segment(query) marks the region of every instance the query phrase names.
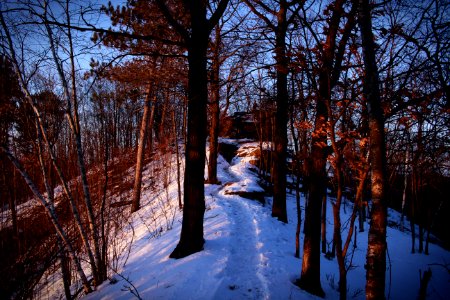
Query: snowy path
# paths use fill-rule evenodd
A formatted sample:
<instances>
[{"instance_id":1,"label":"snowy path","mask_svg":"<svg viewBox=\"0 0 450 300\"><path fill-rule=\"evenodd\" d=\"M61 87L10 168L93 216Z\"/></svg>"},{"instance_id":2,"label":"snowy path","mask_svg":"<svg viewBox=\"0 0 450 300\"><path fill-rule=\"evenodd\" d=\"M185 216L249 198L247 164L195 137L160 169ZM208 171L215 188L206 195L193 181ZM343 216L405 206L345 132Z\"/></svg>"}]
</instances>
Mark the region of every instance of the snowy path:
<instances>
[{"instance_id":1,"label":"snowy path","mask_svg":"<svg viewBox=\"0 0 450 300\"><path fill-rule=\"evenodd\" d=\"M230 220L229 235L229 242L227 251L226 264L220 275L222 280L213 299L268 299L270 295L266 278L263 275L263 270L267 265L267 259L261 251L262 244L259 236L261 232L259 225L258 216L256 215L257 207L261 207L260 203L253 201L234 195L227 195L227 190L253 191L262 189L253 182L249 185L248 174L243 174L241 170L247 170L245 164L245 160L234 158L230 166L224 162L221 163L221 172L222 178L218 178L225 183L217 191L215 195L218 200L218 205L222 207L227 216L226 218Z\"/></svg>"},{"instance_id":2,"label":"snowy path","mask_svg":"<svg viewBox=\"0 0 450 300\"><path fill-rule=\"evenodd\" d=\"M270 204L264 206L256 200L251 200L235 195L229 195L229 192L261 192L265 190L258 184L257 174L250 170L255 168L249 162L256 159L252 154L258 147L256 143L240 144L237 156L228 164L224 159L220 157L219 172L219 179L224 184L216 190L212 196L217 198L217 203L226 214L226 219L231 223L226 229L229 236L226 252L226 263L220 275L222 279L213 299L285 299L293 297L300 290L291 283L298 277L292 275L292 270L300 270L300 261L293 257L294 243L289 231L283 229L286 225L271 217ZM287 282L289 287L280 293L280 286L286 286ZM291 226L296 223L290 220ZM308 294L305 298L312 298ZM292 227L291 233L295 232Z\"/></svg>"},{"instance_id":3,"label":"snowy path","mask_svg":"<svg viewBox=\"0 0 450 300\"><path fill-rule=\"evenodd\" d=\"M261 270L266 264L266 260L263 254L259 251L262 245L259 241L259 235L260 231L257 220L252 209L245 199L239 199L235 196L231 196L221 195L220 200L223 206L226 206L225 210L231 223L230 242L230 246L226 265L222 275L223 279L220 286L214 299L269 299L269 293L266 281L262 274Z\"/></svg>"}]
</instances>

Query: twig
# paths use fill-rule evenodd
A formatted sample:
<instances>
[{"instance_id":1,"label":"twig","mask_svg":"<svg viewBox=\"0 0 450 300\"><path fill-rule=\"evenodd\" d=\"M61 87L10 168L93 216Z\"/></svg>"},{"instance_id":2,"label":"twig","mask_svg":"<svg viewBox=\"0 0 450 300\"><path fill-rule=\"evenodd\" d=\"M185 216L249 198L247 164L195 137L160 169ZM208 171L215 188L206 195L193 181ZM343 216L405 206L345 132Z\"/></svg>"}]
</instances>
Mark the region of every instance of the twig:
<instances>
[{"instance_id":1,"label":"twig","mask_svg":"<svg viewBox=\"0 0 450 300\"><path fill-rule=\"evenodd\" d=\"M132 283L130 279L126 277L114 270L113 270L116 274L128 283L130 285L124 285L124 288L120 290L124 291L128 291L138 299L141 300L143 300L140 295L137 289Z\"/></svg>"}]
</instances>

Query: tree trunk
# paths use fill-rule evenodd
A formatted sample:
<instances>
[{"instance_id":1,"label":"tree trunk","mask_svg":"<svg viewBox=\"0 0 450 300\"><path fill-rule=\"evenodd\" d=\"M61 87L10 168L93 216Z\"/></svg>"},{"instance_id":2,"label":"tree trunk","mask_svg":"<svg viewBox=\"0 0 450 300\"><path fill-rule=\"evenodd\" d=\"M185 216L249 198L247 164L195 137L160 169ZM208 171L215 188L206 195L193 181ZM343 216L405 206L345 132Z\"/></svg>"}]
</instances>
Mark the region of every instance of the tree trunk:
<instances>
[{"instance_id":1,"label":"tree trunk","mask_svg":"<svg viewBox=\"0 0 450 300\"><path fill-rule=\"evenodd\" d=\"M325 196L326 184L326 173L325 169L326 159L326 149L323 148L326 143L326 127L327 113L324 101L322 99L318 99L315 125L315 129L312 138L312 143L309 173L308 188L308 200L305 212L304 230L305 234L304 238L303 255L301 277L297 283L300 287L310 293L322 297L326 296L321 286L320 277L320 254L322 201Z\"/></svg>"},{"instance_id":2,"label":"tree trunk","mask_svg":"<svg viewBox=\"0 0 450 300\"><path fill-rule=\"evenodd\" d=\"M358 207L359 232L364 232L364 226L366 214L365 204L363 200L364 189L366 180L368 175L368 170L363 170L365 171L360 172L360 181L359 181L356 193L355 199L355 203Z\"/></svg>"},{"instance_id":3,"label":"tree trunk","mask_svg":"<svg viewBox=\"0 0 450 300\"><path fill-rule=\"evenodd\" d=\"M384 299L385 285L386 259L386 249L387 247L386 240L387 206L385 197L386 183L386 152L384 132L384 120L379 89L378 70L376 62L374 36L372 30L372 26L370 8L368 0L359 0L359 15L358 20L361 32L363 57L365 69L364 84L363 90L368 103L370 150L371 178L372 206L371 220L368 237L368 246L366 260L366 299Z\"/></svg>"},{"instance_id":4,"label":"tree trunk","mask_svg":"<svg viewBox=\"0 0 450 300\"><path fill-rule=\"evenodd\" d=\"M108 222L105 218L106 203L107 199L108 187L109 178L108 171L108 163L110 156L110 146L106 124L105 125L102 119L102 127L101 131L103 134L103 145L104 151L102 159L103 161L103 175L104 179L103 182L101 200L102 198L100 209L101 233L101 258L104 263L101 267L104 267L100 272L107 274L108 247L108 234L106 228ZM99 190L100 192L100 185Z\"/></svg>"},{"instance_id":5,"label":"tree trunk","mask_svg":"<svg viewBox=\"0 0 450 300\"><path fill-rule=\"evenodd\" d=\"M296 244L295 257L299 258L300 256L300 240L301 224L302 220L301 215L301 210L300 199L301 201L300 192L300 178L297 172L296 181L296 204L297 216L296 235Z\"/></svg>"},{"instance_id":6,"label":"tree trunk","mask_svg":"<svg viewBox=\"0 0 450 300\"><path fill-rule=\"evenodd\" d=\"M327 36L320 59L322 64L319 74L319 85L316 108L316 112L314 128L311 141L311 149L308 186L309 194L305 215L305 228L304 248L301 277L298 283L301 288L313 294L323 297L325 294L321 286L320 277L320 255L321 225L321 206L323 199L326 195L327 174L326 173L326 163L328 154L327 143L327 130L328 114L326 104L331 95L331 91L334 83L332 77L337 78L340 72L340 62L333 66L333 62L335 59L336 39L343 10L344 0L335 0L333 7L333 12L328 25Z\"/></svg>"},{"instance_id":7,"label":"tree trunk","mask_svg":"<svg viewBox=\"0 0 450 300\"><path fill-rule=\"evenodd\" d=\"M133 213L140 209L141 183L142 185L142 173L144 161L145 146L148 130L151 134L151 126L153 119L155 107L154 102L154 97L151 96L152 90L151 83L149 83L147 88L143 114L141 123L137 155L137 159L135 173L135 178L133 192L132 204L131 209L131 213ZM150 130L148 127L149 121L150 119Z\"/></svg>"},{"instance_id":8,"label":"tree trunk","mask_svg":"<svg viewBox=\"0 0 450 300\"><path fill-rule=\"evenodd\" d=\"M287 141L288 101L288 91L287 87L288 83L287 79L288 71L286 52L286 40L287 21L286 17L287 9L287 5L286 1L280 1L280 8L277 14L277 23L275 35L275 51L277 87L275 125L275 134L273 138L274 145L273 160L273 170L272 174L273 182L273 197L272 216L287 224L286 199L286 163Z\"/></svg>"},{"instance_id":9,"label":"tree trunk","mask_svg":"<svg viewBox=\"0 0 450 300\"><path fill-rule=\"evenodd\" d=\"M174 108L172 117L173 119L173 128L175 140L174 144L176 153L177 174L177 187L178 203L180 211L183 208L182 199L181 183L180 164L180 157L179 150L178 137L177 130L176 113Z\"/></svg>"},{"instance_id":10,"label":"tree trunk","mask_svg":"<svg viewBox=\"0 0 450 300\"><path fill-rule=\"evenodd\" d=\"M71 278L69 262L67 260L64 245L60 237L57 234L57 240L59 251L59 259L61 268L61 272L63 281L64 289L66 300L71 300L72 298L70 287L71 283Z\"/></svg>"},{"instance_id":11,"label":"tree trunk","mask_svg":"<svg viewBox=\"0 0 450 300\"><path fill-rule=\"evenodd\" d=\"M324 196L322 202L322 207L321 226L321 252L324 254L328 253L327 252L327 248L326 229L326 225L327 215L326 217L327 211L327 198L328 197ZM333 240L333 248L334 250L334 245L335 243Z\"/></svg>"},{"instance_id":12,"label":"tree trunk","mask_svg":"<svg viewBox=\"0 0 450 300\"><path fill-rule=\"evenodd\" d=\"M296 238L295 257L298 258L300 257L300 243L301 221L302 221L301 216L301 205L300 200L301 202L300 187L300 163L299 156L300 158L299 145L299 140L298 136L295 131L294 124L294 108L295 107L291 106L291 113L289 114L290 118L290 128L292 137L294 144L295 156L293 162L293 174L295 174L295 184L296 206L297 213Z\"/></svg>"},{"instance_id":13,"label":"tree trunk","mask_svg":"<svg viewBox=\"0 0 450 300\"><path fill-rule=\"evenodd\" d=\"M188 62L189 66L188 79L189 86L188 91L187 141L185 159L184 196L183 218L181 234L179 243L170 255L171 258L182 258L196 252L203 250L204 241L203 234L203 221L205 208L204 187L204 173L206 153L205 151L206 143L206 134L207 120L206 116L207 100L207 47L209 34L207 29L206 14L206 6L201 2L197 2L193 1L190 5L191 15L191 36L188 42Z\"/></svg>"},{"instance_id":14,"label":"tree trunk","mask_svg":"<svg viewBox=\"0 0 450 300\"><path fill-rule=\"evenodd\" d=\"M15 238L17 242L17 248L20 254L20 239L18 227L17 216L17 211L15 203L15 199L13 189L11 189L11 186L7 184L7 177L6 179L7 172L2 172L3 180L5 184L7 187L9 195L8 200L8 205L11 212L12 228L14 240ZM12 185L15 185L15 172L13 180L14 184ZM5 166L4 166L2 161L2 169L3 171Z\"/></svg>"},{"instance_id":15,"label":"tree trunk","mask_svg":"<svg viewBox=\"0 0 450 300\"><path fill-rule=\"evenodd\" d=\"M420 277L420 281L419 294L417 299L420 300L425 300L427 295L427 288L428 284L431 279L432 273L430 267L428 270L423 272L423 276L421 270L419 271Z\"/></svg>"},{"instance_id":16,"label":"tree trunk","mask_svg":"<svg viewBox=\"0 0 450 300\"><path fill-rule=\"evenodd\" d=\"M404 220L405 210L407 189L408 177L408 165L409 151L407 150L405 154L405 158L404 175L404 185L402 199L401 212L400 227L400 231L404 231Z\"/></svg>"},{"instance_id":17,"label":"tree trunk","mask_svg":"<svg viewBox=\"0 0 450 300\"><path fill-rule=\"evenodd\" d=\"M210 108L211 108L211 120L210 129L209 136L210 134L209 151L208 176L208 183L213 184L218 184L217 173L218 140L219 128L219 124L220 108L219 104L220 100L220 60L221 38L221 29L219 25L215 26L215 41L213 51L212 65L211 69L212 77L211 87L212 93Z\"/></svg>"},{"instance_id":18,"label":"tree trunk","mask_svg":"<svg viewBox=\"0 0 450 300\"><path fill-rule=\"evenodd\" d=\"M217 25L230 0L221 0L212 14L210 19L207 19L207 3L200 1L190 1L185 3L190 13L190 30L182 30L177 22L173 25L179 30L187 43L189 69L188 74L188 95L187 140L185 159L184 199L182 229L179 243L169 257L174 258L181 258L202 250L204 245L203 230L203 221L205 209L204 184L204 173L206 154L206 137L208 93L207 82L207 50L210 31ZM167 13L167 8L162 0L157 2Z\"/></svg>"},{"instance_id":19,"label":"tree trunk","mask_svg":"<svg viewBox=\"0 0 450 300\"><path fill-rule=\"evenodd\" d=\"M430 235L431 225L427 230L427 234L425 244L425 249L424 253L425 255L429 255L429 245Z\"/></svg>"},{"instance_id":20,"label":"tree trunk","mask_svg":"<svg viewBox=\"0 0 450 300\"><path fill-rule=\"evenodd\" d=\"M413 200L410 205L410 221L411 239L411 253L415 254L415 201ZM413 177L415 177L414 174Z\"/></svg>"},{"instance_id":21,"label":"tree trunk","mask_svg":"<svg viewBox=\"0 0 450 300\"><path fill-rule=\"evenodd\" d=\"M347 272L345 264L345 253L343 253L343 249L341 231L341 226L340 209L342 201L343 180L342 167L342 157L338 154L335 153L337 157L336 158L336 167L337 187L337 191L336 202L333 206L334 227L333 236L334 245L339 269L339 287L340 299L343 300L347 298L347 277L346 279ZM348 236L351 238L353 230L353 224L352 222ZM354 217L356 212L357 211L353 210L352 220L354 223ZM355 205L356 208L356 202Z\"/></svg>"}]
</instances>

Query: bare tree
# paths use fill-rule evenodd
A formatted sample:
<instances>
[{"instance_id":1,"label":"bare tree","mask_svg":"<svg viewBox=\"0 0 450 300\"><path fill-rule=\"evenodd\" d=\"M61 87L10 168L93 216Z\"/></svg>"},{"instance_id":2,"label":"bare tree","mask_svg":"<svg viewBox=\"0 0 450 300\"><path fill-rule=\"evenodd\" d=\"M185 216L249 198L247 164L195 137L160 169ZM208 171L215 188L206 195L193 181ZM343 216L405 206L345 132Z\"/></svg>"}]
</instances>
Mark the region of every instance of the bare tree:
<instances>
[{"instance_id":1,"label":"bare tree","mask_svg":"<svg viewBox=\"0 0 450 300\"><path fill-rule=\"evenodd\" d=\"M366 268L366 299L384 299L385 285L386 257L386 251L387 247L386 240L387 210L386 196L385 192L386 188L386 167L384 127L384 121L379 88L378 68L376 62L374 37L372 30L372 24L371 9L368 0L359 0L358 21L361 33L364 64L365 68L364 85L363 91L368 103L369 126L370 148L371 182L372 202L372 210L368 241Z\"/></svg>"},{"instance_id":2,"label":"bare tree","mask_svg":"<svg viewBox=\"0 0 450 300\"><path fill-rule=\"evenodd\" d=\"M328 5L331 12L326 29L326 39L322 44L314 31L311 32L319 44L320 52L319 60L318 81L314 128L312 135L308 185L308 203L305 210L305 226L304 224L305 235L301 277L298 282L299 286L309 292L321 296L325 296L320 281L320 247L321 215L322 203L326 197L326 185L327 181L326 166L326 162L329 152L327 145L327 131L328 113L326 103L330 98L332 89L336 84L340 74L341 70L342 59L347 41L349 32L338 42L337 38L340 27L341 20L345 12L344 8L345 0L336 0ZM305 18L302 18L303 25L311 29L311 26ZM349 18L344 32L351 29L351 22Z\"/></svg>"},{"instance_id":3,"label":"bare tree","mask_svg":"<svg viewBox=\"0 0 450 300\"><path fill-rule=\"evenodd\" d=\"M275 133L273 137L274 144L273 161L273 165L271 177L274 184L273 189L274 196L273 197L272 216L277 218L281 221L287 223L286 202L286 178L287 134L288 112L288 63L286 41L288 26L293 23L297 13L304 4L299 1L289 1L283 0L276 4L272 7L260 1L251 1L245 0L246 3L254 14L258 16L275 35L275 45L274 49L275 57L276 81L276 103L275 126Z\"/></svg>"},{"instance_id":4,"label":"bare tree","mask_svg":"<svg viewBox=\"0 0 450 300\"><path fill-rule=\"evenodd\" d=\"M152 134L152 128L154 118L156 94L152 88L152 83L148 83L145 97L144 108L143 116L142 116L137 154L136 164L135 177L133 192L133 196L131 210L132 213L137 211L140 207L140 201L142 178L142 173L144 161L145 145L147 138L147 134Z\"/></svg>"},{"instance_id":5,"label":"bare tree","mask_svg":"<svg viewBox=\"0 0 450 300\"><path fill-rule=\"evenodd\" d=\"M203 218L205 209L204 188L204 170L206 154L205 150L206 142L206 108L208 96L207 87L206 57L210 33L217 24L228 4L228 0L221 0L208 20L207 13L207 3L203 2L191 1L184 3L182 8L188 15L188 26L182 23L174 17L173 8L167 6L165 2L158 0L158 6L166 19L182 38L187 46L189 71L188 76L188 96L187 139L185 163L183 219L180 240L177 246L170 256L172 258L181 258L202 250L204 245L203 230Z\"/></svg>"}]
</instances>

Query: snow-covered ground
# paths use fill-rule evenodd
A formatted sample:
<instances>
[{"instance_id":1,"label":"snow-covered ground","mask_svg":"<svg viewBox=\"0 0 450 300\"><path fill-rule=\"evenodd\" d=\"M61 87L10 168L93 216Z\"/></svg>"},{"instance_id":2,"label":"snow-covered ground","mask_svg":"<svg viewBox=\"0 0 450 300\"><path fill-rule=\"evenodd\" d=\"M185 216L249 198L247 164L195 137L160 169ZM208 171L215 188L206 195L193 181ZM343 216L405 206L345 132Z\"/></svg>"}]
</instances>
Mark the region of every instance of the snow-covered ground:
<instances>
[{"instance_id":1,"label":"snow-covered ground","mask_svg":"<svg viewBox=\"0 0 450 300\"><path fill-rule=\"evenodd\" d=\"M144 206L134 217L123 239L124 245L132 241L130 252L124 250L119 268L110 281L100 286L97 291L84 298L89 299L207 299L316 299L293 284L300 275L302 260L294 257L295 245L296 212L294 195L288 194L287 203L289 223L284 224L271 217L271 198L266 196L266 206L258 202L227 193L230 189L234 191L261 191L256 174L250 170L252 157L243 155L234 158L230 164L219 156L218 177L222 185L206 185L205 192L207 209L205 214L204 227L205 246L203 251L178 260L168 258L179 240L182 213L177 209L177 196L175 180L169 185L167 191L157 195L149 189L143 192ZM430 255L410 254L410 235L389 227L388 232L389 261L386 284L386 295L393 299L417 299L419 287L419 272L431 268L432 275L428 290L428 299L450 299L449 272L441 266L450 263L450 252L430 243ZM357 235L357 246L353 254L352 267L348 274L348 298L364 299L365 275L364 267L367 243L367 231ZM322 286L328 299L338 299L338 268L336 260L329 260L322 256L321 263ZM254 143L240 144L240 152L251 153L258 145ZM160 230L155 232L149 224L155 214L159 214ZM328 240L331 241L332 225L331 205L328 205ZM350 214L342 213L342 224L346 224ZM167 213L160 213L163 208Z\"/></svg>"}]
</instances>

